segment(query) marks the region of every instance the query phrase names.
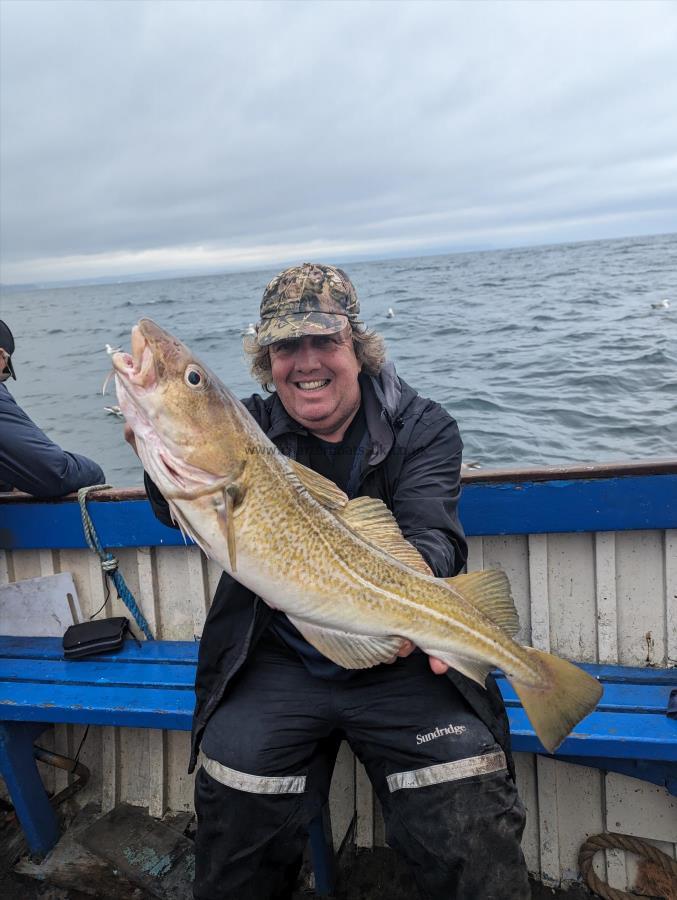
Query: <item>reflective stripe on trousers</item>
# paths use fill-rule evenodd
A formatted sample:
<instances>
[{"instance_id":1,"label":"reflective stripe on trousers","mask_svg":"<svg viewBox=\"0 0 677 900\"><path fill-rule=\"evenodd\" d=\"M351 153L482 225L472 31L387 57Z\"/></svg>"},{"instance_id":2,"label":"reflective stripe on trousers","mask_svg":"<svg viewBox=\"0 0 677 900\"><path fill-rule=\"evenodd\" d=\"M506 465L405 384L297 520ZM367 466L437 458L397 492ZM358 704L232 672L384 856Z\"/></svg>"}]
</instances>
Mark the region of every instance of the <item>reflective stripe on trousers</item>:
<instances>
[{"instance_id":1,"label":"reflective stripe on trousers","mask_svg":"<svg viewBox=\"0 0 677 900\"><path fill-rule=\"evenodd\" d=\"M391 793L398 790L424 787L505 770L507 766L505 755L501 749L493 752L409 771L395 773L387 776L386 780Z\"/></svg>"},{"instance_id":2,"label":"reflective stripe on trousers","mask_svg":"<svg viewBox=\"0 0 677 900\"><path fill-rule=\"evenodd\" d=\"M276 776L256 776L233 769L205 756L203 760L203 767L208 774L217 781L226 786L241 791L258 794L300 794L305 791L306 783L306 775L301 775L284 777Z\"/></svg>"},{"instance_id":3,"label":"reflective stripe on trousers","mask_svg":"<svg viewBox=\"0 0 677 900\"><path fill-rule=\"evenodd\" d=\"M390 792L405 789L419 788L469 778L507 769L505 755L501 749L494 752L413 770L395 773L387 776L387 782ZM306 775L286 776L256 776L236 770L208 757L204 757L203 767L208 774L222 784L233 789L258 794L299 794L304 792L306 787Z\"/></svg>"}]
</instances>

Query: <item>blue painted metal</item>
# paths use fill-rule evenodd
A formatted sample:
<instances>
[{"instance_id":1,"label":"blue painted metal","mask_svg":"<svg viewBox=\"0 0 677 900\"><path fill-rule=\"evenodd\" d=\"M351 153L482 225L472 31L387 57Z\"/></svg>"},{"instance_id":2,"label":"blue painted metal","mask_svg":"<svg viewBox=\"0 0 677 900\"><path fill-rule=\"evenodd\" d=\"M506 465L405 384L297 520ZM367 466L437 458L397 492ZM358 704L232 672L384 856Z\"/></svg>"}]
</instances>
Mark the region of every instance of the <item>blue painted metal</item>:
<instances>
[{"instance_id":1,"label":"blue painted metal","mask_svg":"<svg viewBox=\"0 0 677 900\"><path fill-rule=\"evenodd\" d=\"M102 653L92 657L70 661L77 665L88 665L96 661L120 663L125 665L130 662L136 662L142 665L168 661L174 663L180 663L195 667L198 656L199 644L194 641L163 641L140 644L132 640L126 640L123 652ZM53 637L28 637L0 636L0 660L16 659L63 660L62 638Z\"/></svg>"},{"instance_id":2,"label":"blue painted metal","mask_svg":"<svg viewBox=\"0 0 677 900\"><path fill-rule=\"evenodd\" d=\"M584 756L590 760L589 765L598 765L598 759L642 759L677 764L677 722L669 719L666 715L610 712L594 712L578 724L557 750L555 757L565 759L570 756ZM545 750L536 736L524 710L520 707L508 709L512 745L515 750L545 754Z\"/></svg>"},{"instance_id":3,"label":"blue painted metal","mask_svg":"<svg viewBox=\"0 0 677 900\"><path fill-rule=\"evenodd\" d=\"M58 839L59 833L58 822L43 785L34 759L33 748L34 740L44 729L46 725L33 722L15 722L9 723L0 721L0 773L4 779L29 847L34 854L42 856L49 852Z\"/></svg>"},{"instance_id":4,"label":"blue painted metal","mask_svg":"<svg viewBox=\"0 0 677 900\"><path fill-rule=\"evenodd\" d=\"M661 474L582 480L564 480L511 483L482 483L465 485L461 500L460 515L468 535L514 534L635 530L675 528L677 524L677 474Z\"/></svg>"},{"instance_id":5,"label":"blue painted metal","mask_svg":"<svg viewBox=\"0 0 677 900\"><path fill-rule=\"evenodd\" d=\"M468 535L606 531L677 528L677 474L658 474L593 479L467 484L461 498L460 514ZM12 502L0 504L0 549L86 548L77 501L50 502ZM109 548L147 546L180 546L184 541L179 532L164 526L156 520L146 500L92 501L88 506L103 546Z\"/></svg>"},{"instance_id":6,"label":"blue painted metal","mask_svg":"<svg viewBox=\"0 0 677 900\"><path fill-rule=\"evenodd\" d=\"M313 819L308 830L315 882L315 894L319 897L329 897L332 893L335 880L335 861L332 846L332 840L331 829L329 825L327 806Z\"/></svg>"},{"instance_id":7,"label":"blue painted metal","mask_svg":"<svg viewBox=\"0 0 677 900\"><path fill-rule=\"evenodd\" d=\"M0 549L73 548L87 548L77 501L65 501L54 503L9 503L1 505L2 517L0 524ZM92 500L88 507L103 546L109 548L148 546L181 546L184 542L180 532L162 525L155 517L147 500L99 501Z\"/></svg>"},{"instance_id":8,"label":"blue painted metal","mask_svg":"<svg viewBox=\"0 0 677 900\"><path fill-rule=\"evenodd\" d=\"M629 775L666 787L671 794L677 795L677 721L667 718L666 711L670 693L677 685L677 669L661 669L582 664L583 668L603 683L604 693L597 709L577 726L558 749L556 757L571 762ZM510 721L512 746L515 751L535 752L547 755L536 735L514 691L502 673L494 673L505 701Z\"/></svg>"}]
</instances>

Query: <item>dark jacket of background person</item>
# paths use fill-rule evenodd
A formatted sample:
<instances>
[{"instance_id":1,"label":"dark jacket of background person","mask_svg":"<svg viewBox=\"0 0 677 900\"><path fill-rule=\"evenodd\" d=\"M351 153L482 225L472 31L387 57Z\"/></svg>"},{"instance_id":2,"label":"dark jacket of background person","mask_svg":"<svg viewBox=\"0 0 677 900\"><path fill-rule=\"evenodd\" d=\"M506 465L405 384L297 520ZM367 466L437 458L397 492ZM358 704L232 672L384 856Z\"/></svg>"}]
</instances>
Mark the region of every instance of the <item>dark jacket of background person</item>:
<instances>
[{"instance_id":1,"label":"dark jacket of background person","mask_svg":"<svg viewBox=\"0 0 677 900\"><path fill-rule=\"evenodd\" d=\"M361 375L362 402L372 443L356 495L381 499L392 511L405 537L418 549L437 577L448 577L458 573L466 563L467 547L457 513L462 443L455 420L438 404L423 398L396 376L393 365L386 364L378 378ZM273 612L264 602L226 573L222 574L201 637L196 683L196 697L190 770L194 769L203 729L226 692L229 683L246 660L253 646L272 620ZM507 719L498 688L490 676L485 690L452 668L446 674L503 747L513 776ZM255 394L243 402L270 440L289 458L296 458L297 437L307 431L289 416L276 393L267 398ZM154 511L162 523L174 527L166 500L146 474L145 485Z\"/></svg>"},{"instance_id":2,"label":"dark jacket of background person","mask_svg":"<svg viewBox=\"0 0 677 900\"><path fill-rule=\"evenodd\" d=\"M9 491L15 488L35 496L47 498L61 496L75 491L82 487L106 482L104 473L98 464L84 456L63 450L45 435L16 402L4 384L0 384L0 491Z\"/></svg>"}]
</instances>

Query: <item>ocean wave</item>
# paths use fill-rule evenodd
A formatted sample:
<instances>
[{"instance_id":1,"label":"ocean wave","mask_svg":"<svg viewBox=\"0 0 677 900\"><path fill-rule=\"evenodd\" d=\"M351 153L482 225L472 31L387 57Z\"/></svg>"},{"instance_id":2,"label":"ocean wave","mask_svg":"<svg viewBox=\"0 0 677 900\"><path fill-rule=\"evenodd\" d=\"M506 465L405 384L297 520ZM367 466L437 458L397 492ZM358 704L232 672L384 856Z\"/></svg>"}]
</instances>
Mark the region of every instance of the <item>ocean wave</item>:
<instances>
[{"instance_id":1,"label":"ocean wave","mask_svg":"<svg viewBox=\"0 0 677 900\"><path fill-rule=\"evenodd\" d=\"M468 456L480 459L483 466L575 462L673 453L677 435L677 318L672 309L655 311L649 305L664 297L677 298L677 235L653 239L608 241L414 259L342 266L355 278L365 323L386 335L388 351L402 377L457 416ZM95 457L118 483L139 484L141 470L119 434L101 426L103 404L100 388L109 366L103 344L128 347L131 327L145 311L184 341L241 397L254 391L243 356L240 331L256 318L265 279L257 272L229 275L12 293L11 326L17 339L16 361L20 379L8 385L27 412L67 448ZM384 318L389 305L397 312L393 319Z\"/></svg>"}]
</instances>

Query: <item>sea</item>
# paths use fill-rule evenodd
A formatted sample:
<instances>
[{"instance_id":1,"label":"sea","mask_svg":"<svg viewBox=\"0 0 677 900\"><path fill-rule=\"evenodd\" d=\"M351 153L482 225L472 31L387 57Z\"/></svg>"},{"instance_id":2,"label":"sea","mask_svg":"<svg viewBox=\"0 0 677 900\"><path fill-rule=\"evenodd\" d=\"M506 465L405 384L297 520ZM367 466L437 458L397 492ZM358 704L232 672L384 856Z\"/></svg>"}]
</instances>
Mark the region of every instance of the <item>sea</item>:
<instances>
[{"instance_id":1,"label":"sea","mask_svg":"<svg viewBox=\"0 0 677 900\"><path fill-rule=\"evenodd\" d=\"M341 264L356 285L364 323L382 334L399 374L423 394L436 400L457 419L465 445L465 460L484 468L639 460L677 456L677 234ZM35 422L60 445L98 460L109 483L119 487L142 484L139 461L124 442L122 420L105 409L117 403L112 386L104 397L101 389L111 368L105 345L129 349L130 329L140 317L150 317L181 339L240 397L262 389L250 378L242 350L242 335L257 319L261 293L278 269L171 279L5 291L0 296L0 317L8 323L17 341L14 359L18 380L7 382L11 393Z\"/></svg>"}]
</instances>

